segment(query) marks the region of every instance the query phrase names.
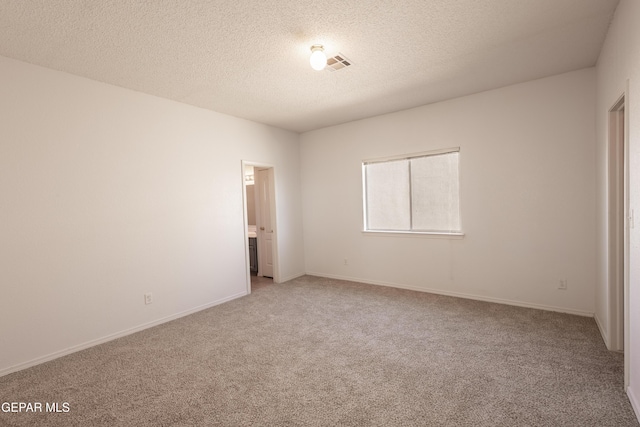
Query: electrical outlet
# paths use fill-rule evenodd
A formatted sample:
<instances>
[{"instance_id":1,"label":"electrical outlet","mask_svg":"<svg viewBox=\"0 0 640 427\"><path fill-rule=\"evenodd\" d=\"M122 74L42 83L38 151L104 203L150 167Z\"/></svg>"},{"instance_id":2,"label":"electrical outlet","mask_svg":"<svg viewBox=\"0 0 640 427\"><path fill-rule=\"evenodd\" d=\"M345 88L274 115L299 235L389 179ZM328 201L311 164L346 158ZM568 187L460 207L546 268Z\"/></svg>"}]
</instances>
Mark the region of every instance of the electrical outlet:
<instances>
[{"instance_id":1,"label":"electrical outlet","mask_svg":"<svg viewBox=\"0 0 640 427\"><path fill-rule=\"evenodd\" d=\"M565 279L561 280L560 280L558 287L558 290L567 290L568 287L567 280Z\"/></svg>"},{"instance_id":2,"label":"electrical outlet","mask_svg":"<svg viewBox=\"0 0 640 427\"><path fill-rule=\"evenodd\" d=\"M146 305L151 304L153 301L152 293L149 292L144 294L144 300Z\"/></svg>"}]
</instances>

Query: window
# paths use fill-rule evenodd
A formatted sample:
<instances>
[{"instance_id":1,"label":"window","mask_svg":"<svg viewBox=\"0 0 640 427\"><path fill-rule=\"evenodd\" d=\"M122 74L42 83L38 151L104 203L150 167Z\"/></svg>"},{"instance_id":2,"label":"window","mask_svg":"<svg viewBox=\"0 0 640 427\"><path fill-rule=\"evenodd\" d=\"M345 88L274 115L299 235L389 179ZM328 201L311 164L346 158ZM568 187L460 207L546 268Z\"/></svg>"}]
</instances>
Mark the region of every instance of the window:
<instances>
[{"instance_id":1,"label":"window","mask_svg":"<svg viewBox=\"0 0 640 427\"><path fill-rule=\"evenodd\" d=\"M459 199L459 148L407 156L367 161L363 162L364 216L365 231L403 232L446 234L461 234Z\"/></svg>"}]
</instances>

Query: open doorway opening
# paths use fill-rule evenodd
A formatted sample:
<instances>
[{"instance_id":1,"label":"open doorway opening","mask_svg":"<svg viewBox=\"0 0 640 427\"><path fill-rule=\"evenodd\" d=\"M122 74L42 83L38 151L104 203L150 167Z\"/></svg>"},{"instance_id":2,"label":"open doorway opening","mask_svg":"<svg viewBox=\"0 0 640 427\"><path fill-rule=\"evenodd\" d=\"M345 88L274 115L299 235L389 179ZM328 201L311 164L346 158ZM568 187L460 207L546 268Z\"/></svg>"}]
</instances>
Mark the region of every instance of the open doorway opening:
<instances>
[{"instance_id":1,"label":"open doorway opening","mask_svg":"<svg viewBox=\"0 0 640 427\"><path fill-rule=\"evenodd\" d=\"M247 292L249 293L253 290L278 281L277 247L276 208L274 166L242 161L245 229L245 244L247 264Z\"/></svg>"},{"instance_id":2,"label":"open doorway opening","mask_svg":"<svg viewBox=\"0 0 640 427\"><path fill-rule=\"evenodd\" d=\"M628 352L628 297L629 275L629 230L633 225L633 211L629 211L628 194L628 150L625 113L625 97L623 94L609 111L608 124L608 261L608 277L609 349L615 351L625 351L625 389L628 384L629 367Z\"/></svg>"}]
</instances>

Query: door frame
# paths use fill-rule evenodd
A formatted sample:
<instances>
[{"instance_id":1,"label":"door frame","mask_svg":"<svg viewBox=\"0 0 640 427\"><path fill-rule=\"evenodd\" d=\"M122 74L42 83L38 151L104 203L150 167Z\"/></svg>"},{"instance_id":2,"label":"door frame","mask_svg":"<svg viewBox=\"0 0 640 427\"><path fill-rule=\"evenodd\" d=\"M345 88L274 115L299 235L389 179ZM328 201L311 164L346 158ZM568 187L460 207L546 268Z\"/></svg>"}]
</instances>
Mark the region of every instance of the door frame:
<instances>
[{"instance_id":1,"label":"door frame","mask_svg":"<svg viewBox=\"0 0 640 427\"><path fill-rule=\"evenodd\" d=\"M629 195L629 148L628 139L629 135L628 98L628 83L627 88L608 111L607 122L607 167L608 241L607 245L608 251L608 320L609 350L624 352L624 387L627 388L629 383L629 296L630 246L630 229L634 227L634 212L630 210Z\"/></svg>"},{"instance_id":2,"label":"door frame","mask_svg":"<svg viewBox=\"0 0 640 427\"><path fill-rule=\"evenodd\" d=\"M246 166L253 166L254 168L260 168L271 169L273 172L273 188L271 192L270 209L273 232L272 242L273 248L273 279L274 283L280 283L280 274L278 250L277 203L276 191L277 175L277 171L274 165L266 163L253 161L241 160L241 172L243 208L244 245L245 249L246 277L247 294L251 294L251 280L249 254L248 225L247 196L245 182L245 172ZM260 208L256 205L256 210Z\"/></svg>"}]
</instances>

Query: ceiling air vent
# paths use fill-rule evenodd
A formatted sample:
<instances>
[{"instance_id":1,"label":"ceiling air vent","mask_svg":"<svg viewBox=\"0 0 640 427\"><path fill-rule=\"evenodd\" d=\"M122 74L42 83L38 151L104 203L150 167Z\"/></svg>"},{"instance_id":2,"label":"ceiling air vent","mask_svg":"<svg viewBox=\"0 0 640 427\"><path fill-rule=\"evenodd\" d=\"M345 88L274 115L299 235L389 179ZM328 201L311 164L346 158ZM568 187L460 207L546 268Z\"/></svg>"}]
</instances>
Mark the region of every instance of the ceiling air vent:
<instances>
[{"instance_id":1,"label":"ceiling air vent","mask_svg":"<svg viewBox=\"0 0 640 427\"><path fill-rule=\"evenodd\" d=\"M327 63L326 68L330 71L336 71L348 67L352 65L351 61L346 58L345 56L339 53L335 56L327 59Z\"/></svg>"}]
</instances>

